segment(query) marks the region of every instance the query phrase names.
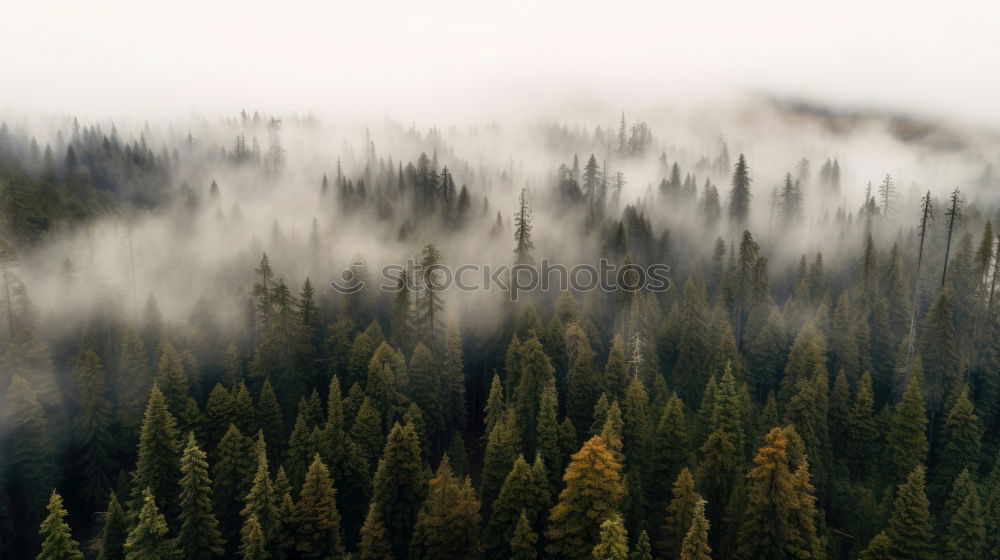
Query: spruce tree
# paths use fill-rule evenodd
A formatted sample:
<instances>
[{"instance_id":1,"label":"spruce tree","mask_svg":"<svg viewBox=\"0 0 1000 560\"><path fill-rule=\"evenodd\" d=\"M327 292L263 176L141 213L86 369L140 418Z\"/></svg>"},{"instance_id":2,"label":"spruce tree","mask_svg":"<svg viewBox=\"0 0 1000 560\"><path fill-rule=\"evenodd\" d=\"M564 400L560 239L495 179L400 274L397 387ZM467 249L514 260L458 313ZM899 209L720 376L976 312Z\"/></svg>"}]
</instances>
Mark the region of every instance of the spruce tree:
<instances>
[{"instance_id":1,"label":"spruce tree","mask_svg":"<svg viewBox=\"0 0 1000 560\"><path fill-rule=\"evenodd\" d=\"M112 415L111 404L107 397L107 390L103 368L97 354L92 350L87 350L81 355L78 367L78 383L80 408L74 417L77 440L82 448L82 457L85 486L85 498L94 503L103 496L111 485L115 464L115 442L111 431Z\"/></svg>"},{"instance_id":2,"label":"spruce tree","mask_svg":"<svg viewBox=\"0 0 1000 560\"><path fill-rule=\"evenodd\" d=\"M594 406L602 391L603 383L600 374L595 365L595 355L590 342L586 334L578 324L572 323L565 330L565 351L568 362L568 369L566 375L567 383L566 407L568 416L576 425L584 426L589 424Z\"/></svg>"},{"instance_id":3,"label":"spruce tree","mask_svg":"<svg viewBox=\"0 0 1000 560\"><path fill-rule=\"evenodd\" d=\"M184 557L178 548L175 540L167 537L168 529L165 517L157 507L154 497L149 488L144 488L141 493L141 507L134 525L128 536L124 546L126 560L179 560Z\"/></svg>"},{"instance_id":4,"label":"spruce tree","mask_svg":"<svg viewBox=\"0 0 1000 560\"><path fill-rule=\"evenodd\" d=\"M801 558L817 558L821 551L815 525L817 512L806 459L801 449L801 440L792 428L776 427L765 436L765 446L761 447L754 461L755 466L747 473L747 501L740 537L744 557L780 559Z\"/></svg>"},{"instance_id":5,"label":"spruce tree","mask_svg":"<svg viewBox=\"0 0 1000 560\"><path fill-rule=\"evenodd\" d=\"M536 545L537 547L538 536L532 529L525 512L522 511L519 517L512 536L509 541L510 553L506 558L513 560L536 560L537 556Z\"/></svg>"},{"instance_id":6,"label":"spruce tree","mask_svg":"<svg viewBox=\"0 0 1000 560\"><path fill-rule=\"evenodd\" d=\"M520 442L514 424L513 411L509 411L506 418L495 425L487 441L484 453L482 475L480 486L480 498L485 511L489 511L500 491L504 481L521 449Z\"/></svg>"},{"instance_id":7,"label":"spruce tree","mask_svg":"<svg viewBox=\"0 0 1000 560\"><path fill-rule=\"evenodd\" d=\"M228 540L235 535L240 525L237 520L242 507L242 500L249 490L255 469L253 453L252 454L253 443L251 439L243 435L234 424L230 424L228 429L219 444L215 453L215 461L212 467L212 478L215 484L215 510L218 515L224 537Z\"/></svg>"},{"instance_id":8,"label":"spruce tree","mask_svg":"<svg viewBox=\"0 0 1000 560\"><path fill-rule=\"evenodd\" d=\"M245 521L241 531L242 535L240 547L240 554L244 560L270 560L274 557L267 551L267 543L261 526L255 514L251 514Z\"/></svg>"},{"instance_id":9,"label":"spruce tree","mask_svg":"<svg viewBox=\"0 0 1000 560\"><path fill-rule=\"evenodd\" d=\"M464 481L453 475L447 455L442 460L434 477L429 481L427 497L418 513L408 557L418 560L435 560L439 558L449 558L475 560L481 557L480 542L480 505L475 495L470 478L466 477Z\"/></svg>"},{"instance_id":10,"label":"spruce tree","mask_svg":"<svg viewBox=\"0 0 1000 560\"><path fill-rule=\"evenodd\" d=\"M360 536L358 556L362 560L393 560L397 558L393 553L385 525L382 521L376 504L372 503L360 532Z\"/></svg>"},{"instance_id":11,"label":"spruce tree","mask_svg":"<svg viewBox=\"0 0 1000 560\"><path fill-rule=\"evenodd\" d=\"M928 500L925 491L925 471L923 466L918 466L912 470L904 483L900 485L897 491L893 509L889 522L889 530L887 534L890 542L889 551L891 560L933 560L935 556L933 542L933 532Z\"/></svg>"},{"instance_id":12,"label":"spruce tree","mask_svg":"<svg viewBox=\"0 0 1000 560\"><path fill-rule=\"evenodd\" d=\"M250 489L243 500L245 505L240 512L244 519L242 531L242 540L244 544L256 540L256 535L251 534L255 529L255 525L262 533L264 542L268 549L268 553L273 553L276 538L282 522L279 515L280 497L276 495L273 482L270 475L266 450L266 443L261 432L259 432L255 446L257 466ZM255 523L249 522L252 517Z\"/></svg>"},{"instance_id":13,"label":"spruce tree","mask_svg":"<svg viewBox=\"0 0 1000 560\"><path fill-rule=\"evenodd\" d=\"M57 492L53 490L48 506L48 515L41 525L39 532L43 542L41 552L36 556L36 560L83 560L84 556L79 549L79 543L73 539L68 525L65 519L68 513L64 507L62 498Z\"/></svg>"},{"instance_id":14,"label":"spruce tree","mask_svg":"<svg viewBox=\"0 0 1000 560\"><path fill-rule=\"evenodd\" d=\"M703 502L701 496L697 494L693 477L687 468L683 468L673 486L672 493L673 497L666 509L664 523L660 529L660 538L657 543L657 548L661 556L669 558L674 558L680 555L682 544L691 527L696 505Z\"/></svg>"},{"instance_id":15,"label":"spruce tree","mask_svg":"<svg viewBox=\"0 0 1000 560\"><path fill-rule=\"evenodd\" d=\"M108 505L104 516L102 529L100 534L98 560L123 560L125 554L124 547L129 531L129 522L125 511L119 502L115 492L111 491Z\"/></svg>"},{"instance_id":16,"label":"spruce tree","mask_svg":"<svg viewBox=\"0 0 1000 560\"><path fill-rule=\"evenodd\" d=\"M595 560L628 560L629 551L627 533L620 515L616 514L610 516L601 523L600 528L600 540L594 547L590 556Z\"/></svg>"},{"instance_id":17,"label":"spruce tree","mask_svg":"<svg viewBox=\"0 0 1000 560\"><path fill-rule=\"evenodd\" d=\"M483 540L487 558L505 558L510 552L508 548L520 514L526 515L532 529L537 532L548 504L547 481L537 481L531 468L522 456L518 456L504 482L497 499L493 502Z\"/></svg>"},{"instance_id":18,"label":"spruce tree","mask_svg":"<svg viewBox=\"0 0 1000 560\"><path fill-rule=\"evenodd\" d=\"M299 500L294 506L292 521L295 527L293 541L298 558L320 560L344 557L344 549L341 537L341 520L335 497L335 491L328 469L317 453L306 473Z\"/></svg>"},{"instance_id":19,"label":"spruce tree","mask_svg":"<svg viewBox=\"0 0 1000 560\"><path fill-rule=\"evenodd\" d=\"M143 508L144 498L141 493L147 488L152 496L162 496L163 511L174 512L180 476L180 442L176 421L169 411L165 397L158 387L154 385L150 395L140 432L138 456L135 470L132 475L134 492L132 502L133 509Z\"/></svg>"},{"instance_id":20,"label":"spruce tree","mask_svg":"<svg viewBox=\"0 0 1000 560\"><path fill-rule=\"evenodd\" d=\"M634 547L629 556L629 560L653 560L652 550L649 537L647 531L643 530L640 534Z\"/></svg>"},{"instance_id":21,"label":"spruce tree","mask_svg":"<svg viewBox=\"0 0 1000 560\"><path fill-rule=\"evenodd\" d=\"M945 543L945 549L947 556L950 560L970 560L983 558L986 551L986 528L984 516L985 512L981 502L976 483L970 481L964 485L957 480L948 501L956 505L947 524ZM963 475L967 476L969 471L963 471Z\"/></svg>"},{"instance_id":22,"label":"spruce tree","mask_svg":"<svg viewBox=\"0 0 1000 560\"><path fill-rule=\"evenodd\" d=\"M696 503L692 514L690 527L683 540L681 547L679 556L680 560L711 560L711 549L708 542L709 523L705 515L705 500L700 500Z\"/></svg>"},{"instance_id":23,"label":"spruce tree","mask_svg":"<svg viewBox=\"0 0 1000 560\"><path fill-rule=\"evenodd\" d=\"M600 525L617 511L617 507L624 493L624 488L621 482L621 466L601 436L595 436L586 442L580 450L571 459L563 478L566 485L559 495L558 501L550 512L548 529L546 533L549 540L547 550L554 558L585 558L599 541Z\"/></svg>"},{"instance_id":24,"label":"spruce tree","mask_svg":"<svg viewBox=\"0 0 1000 560\"><path fill-rule=\"evenodd\" d=\"M732 187L730 194L729 215L734 225L741 226L747 222L749 215L751 195L750 190L750 186L751 180L749 174L749 169L744 154L741 153L738 158L732 180Z\"/></svg>"},{"instance_id":25,"label":"spruce tree","mask_svg":"<svg viewBox=\"0 0 1000 560\"><path fill-rule=\"evenodd\" d=\"M886 437L887 453L894 481L901 482L911 474L914 468L925 464L929 446L926 433L927 419L920 378L912 374L908 381L901 401L896 405Z\"/></svg>"},{"instance_id":26,"label":"spruce tree","mask_svg":"<svg viewBox=\"0 0 1000 560\"><path fill-rule=\"evenodd\" d=\"M396 557L404 557L412 536L414 524L425 493L425 480L421 463L421 452L418 437L412 425L401 426L395 423L389 436L373 482L373 502L387 531L387 538Z\"/></svg>"},{"instance_id":27,"label":"spruce tree","mask_svg":"<svg viewBox=\"0 0 1000 560\"><path fill-rule=\"evenodd\" d=\"M179 536L179 545L187 560L209 560L224 553L224 543L212 505L212 491L206 455L198 446L193 433L190 433L180 463L181 478L180 483L180 512L181 526Z\"/></svg>"},{"instance_id":28,"label":"spruce tree","mask_svg":"<svg viewBox=\"0 0 1000 560\"><path fill-rule=\"evenodd\" d=\"M955 479L963 469L969 468L974 471L978 468L983 427L968 396L968 387L963 385L946 414L942 431L940 456L934 473L935 487L934 496L941 498L950 490Z\"/></svg>"}]
</instances>

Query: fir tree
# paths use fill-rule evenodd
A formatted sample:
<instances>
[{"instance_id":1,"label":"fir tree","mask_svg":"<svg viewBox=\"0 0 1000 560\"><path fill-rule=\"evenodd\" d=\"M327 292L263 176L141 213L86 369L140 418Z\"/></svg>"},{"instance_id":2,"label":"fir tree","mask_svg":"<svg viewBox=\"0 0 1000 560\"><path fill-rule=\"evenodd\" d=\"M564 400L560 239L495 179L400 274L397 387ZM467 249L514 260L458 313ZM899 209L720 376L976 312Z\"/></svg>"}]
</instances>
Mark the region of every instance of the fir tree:
<instances>
[{"instance_id":1,"label":"fir tree","mask_svg":"<svg viewBox=\"0 0 1000 560\"><path fill-rule=\"evenodd\" d=\"M935 557L933 543L933 533L928 500L925 493L925 478L923 466L918 466L909 474L904 483L899 486L889 522L889 530L887 535L890 542L889 551L891 560L931 560Z\"/></svg>"},{"instance_id":2,"label":"fir tree","mask_svg":"<svg viewBox=\"0 0 1000 560\"><path fill-rule=\"evenodd\" d=\"M749 214L751 196L750 191L750 186L751 180L749 174L749 169L744 154L740 154L738 158L732 180L732 188L730 192L730 203L729 208L730 218L736 226L741 226L747 222Z\"/></svg>"},{"instance_id":3,"label":"fir tree","mask_svg":"<svg viewBox=\"0 0 1000 560\"><path fill-rule=\"evenodd\" d=\"M165 517L156 506L155 499L149 488L145 488L141 493L141 507L134 525L128 536L124 546L126 560L179 560L183 557L174 540L167 537L168 529Z\"/></svg>"},{"instance_id":4,"label":"fir tree","mask_svg":"<svg viewBox=\"0 0 1000 560\"><path fill-rule=\"evenodd\" d=\"M563 478L566 485L550 513L547 533L550 543L546 550L556 558L585 558L599 541L600 524L614 514L624 493L624 488L621 482L620 464L601 436L595 436L586 442L578 453L574 454Z\"/></svg>"},{"instance_id":5,"label":"fir tree","mask_svg":"<svg viewBox=\"0 0 1000 560\"><path fill-rule=\"evenodd\" d=\"M960 560L970 560L983 558L986 544L986 529L984 517L984 510L981 502L976 484L970 481L966 484L962 484L957 480L948 501L957 505L948 521L945 542L945 550L949 559ZM969 471L963 471L963 475L967 475Z\"/></svg>"},{"instance_id":6,"label":"fir tree","mask_svg":"<svg viewBox=\"0 0 1000 560\"><path fill-rule=\"evenodd\" d=\"M522 511L519 517L512 536L509 542L510 546L510 554L507 558L511 560L536 560L537 556L536 544L538 540L538 536L532 529L525 512Z\"/></svg>"},{"instance_id":7,"label":"fir tree","mask_svg":"<svg viewBox=\"0 0 1000 560\"><path fill-rule=\"evenodd\" d=\"M396 557L403 557L410 542L416 517L424 496L425 480L421 463L421 452L417 434L411 425L401 426L397 424L392 428L376 472L373 485L374 490L373 502L388 534L387 538Z\"/></svg>"},{"instance_id":8,"label":"fir tree","mask_svg":"<svg viewBox=\"0 0 1000 560\"><path fill-rule=\"evenodd\" d=\"M627 533L620 515L614 514L603 521L600 526L600 539L593 549L591 555L594 560L628 560L629 551Z\"/></svg>"},{"instance_id":9,"label":"fir tree","mask_svg":"<svg viewBox=\"0 0 1000 560\"><path fill-rule=\"evenodd\" d=\"M36 560L83 560L84 556L79 549L79 543L73 539L65 519L68 513L64 507L62 498L57 492L53 490L48 506L49 514L42 523L39 532L43 541L41 552L36 556Z\"/></svg>"},{"instance_id":10,"label":"fir tree","mask_svg":"<svg viewBox=\"0 0 1000 560\"><path fill-rule=\"evenodd\" d=\"M896 405L886 439L888 455L894 480L901 482L917 467L925 464L929 446L926 433L927 420L923 395L920 380L917 376L911 375L901 401Z\"/></svg>"},{"instance_id":11,"label":"fir tree","mask_svg":"<svg viewBox=\"0 0 1000 560\"><path fill-rule=\"evenodd\" d=\"M709 523L705 516L705 500L699 500L695 505L691 518L691 525L683 540L679 556L680 560L711 560L711 549L708 542Z\"/></svg>"},{"instance_id":12,"label":"fir tree","mask_svg":"<svg viewBox=\"0 0 1000 560\"><path fill-rule=\"evenodd\" d=\"M387 530L381 518L376 504L372 503L369 509L363 525L361 529L358 555L360 560L395 560L390 541L387 534Z\"/></svg>"},{"instance_id":13,"label":"fir tree","mask_svg":"<svg viewBox=\"0 0 1000 560\"><path fill-rule=\"evenodd\" d=\"M463 481L452 474L447 455L442 459L435 476L429 481L428 495L417 516L413 538L408 558L432 560L440 558L449 558L473 560L480 558L480 505L475 495L470 478L466 477Z\"/></svg>"},{"instance_id":14,"label":"fir tree","mask_svg":"<svg viewBox=\"0 0 1000 560\"><path fill-rule=\"evenodd\" d=\"M223 541L218 522L212 507L212 491L206 455L198 446L193 433L190 433L180 463L181 478L180 483L180 512L181 525L178 541L185 558L189 560L208 560L223 553Z\"/></svg>"},{"instance_id":15,"label":"fir tree","mask_svg":"<svg viewBox=\"0 0 1000 560\"><path fill-rule=\"evenodd\" d=\"M175 419L168 410L166 401L158 386L154 384L142 423L136 468L132 475L134 492L132 503L135 510L142 508L144 499L141 492L147 488L152 496L162 496L163 509L168 512L173 512L180 476L180 441Z\"/></svg>"},{"instance_id":16,"label":"fir tree","mask_svg":"<svg viewBox=\"0 0 1000 560\"><path fill-rule=\"evenodd\" d=\"M241 542L245 545L250 542L256 541L257 537L252 533L258 529L262 532L263 540L269 553L273 553L276 538L282 522L279 516L279 497L276 493L269 472L266 444L262 434L258 434L255 449L257 468L249 491L243 500L245 505L240 513L244 519Z\"/></svg>"},{"instance_id":17,"label":"fir tree","mask_svg":"<svg viewBox=\"0 0 1000 560\"><path fill-rule=\"evenodd\" d=\"M681 552L682 544L692 525L693 516L697 505L704 502L696 492L694 479L689 470L684 467L673 485L672 493L673 497L666 509L665 521L660 530L660 538L656 545L661 556L668 558L676 558Z\"/></svg>"},{"instance_id":18,"label":"fir tree","mask_svg":"<svg viewBox=\"0 0 1000 560\"><path fill-rule=\"evenodd\" d=\"M108 505L105 512L103 525L100 536L100 543L98 560L123 560L125 554L124 547L129 531L129 522L125 511L119 502L115 492L111 491Z\"/></svg>"},{"instance_id":19,"label":"fir tree","mask_svg":"<svg viewBox=\"0 0 1000 560\"><path fill-rule=\"evenodd\" d=\"M341 520L335 498L335 490L327 468L317 454L306 473L299 500L294 506L292 518L295 527L294 544L298 558L322 560L333 558L340 558L344 556L344 549L341 538Z\"/></svg>"}]
</instances>

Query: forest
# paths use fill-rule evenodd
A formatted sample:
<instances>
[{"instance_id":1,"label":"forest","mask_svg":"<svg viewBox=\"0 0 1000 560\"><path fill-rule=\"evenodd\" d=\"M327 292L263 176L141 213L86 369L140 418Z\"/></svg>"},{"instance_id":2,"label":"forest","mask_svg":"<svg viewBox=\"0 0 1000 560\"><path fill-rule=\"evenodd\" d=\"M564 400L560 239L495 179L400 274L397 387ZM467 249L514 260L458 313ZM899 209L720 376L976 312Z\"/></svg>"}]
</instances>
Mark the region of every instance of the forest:
<instances>
[{"instance_id":1,"label":"forest","mask_svg":"<svg viewBox=\"0 0 1000 560\"><path fill-rule=\"evenodd\" d=\"M883 115L841 114L759 101L740 109L694 114L617 115L602 122L559 120L418 127L389 120L373 123L247 110L221 117L140 121L8 115L0 130L0 560L404 560L730 560L1000 560L1000 223L1000 177L994 176L995 136ZM543 259L562 264L667 265L670 289L459 289L442 287L446 266L536 264ZM376 281L386 265L419 264L387 290ZM362 282L356 291L334 289L346 275Z\"/></svg>"}]
</instances>

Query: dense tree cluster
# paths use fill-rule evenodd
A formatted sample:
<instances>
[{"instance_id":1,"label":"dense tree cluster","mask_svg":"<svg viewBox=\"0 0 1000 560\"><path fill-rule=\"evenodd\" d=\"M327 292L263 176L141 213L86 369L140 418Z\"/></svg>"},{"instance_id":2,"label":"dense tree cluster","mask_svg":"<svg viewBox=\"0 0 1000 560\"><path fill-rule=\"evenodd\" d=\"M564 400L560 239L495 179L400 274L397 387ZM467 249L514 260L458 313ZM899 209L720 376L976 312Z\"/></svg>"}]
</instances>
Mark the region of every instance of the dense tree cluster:
<instances>
[{"instance_id":1,"label":"dense tree cluster","mask_svg":"<svg viewBox=\"0 0 1000 560\"><path fill-rule=\"evenodd\" d=\"M945 223L897 215L891 178L854 213L842 208L834 219L847 247L834 268L821 253L800 256L797 266L774 266L775 236L754 230L753 173L744 153L731 162L727 146L696 163L682 179L681 163L658 159L663 180L646 198L626 205L623 174L595 154L558 168L546 187L549 196L523 189L506 222L466 186L512 180L513 169L478 173L456 158L450 169L425 152L406 165L379 156L367 141L362 170L322 178L320 198L333 207L366 214L412 248L423 268L386 298L371 287L344 296L315 288L312 278L292 274L279 235L227 279L244 303L242 335L221 338L197 313L186 323L165 321L152 297L141 314L118 313L109 302L98 302L82 327L47 333L19 275L19 260L60 225L84 228L102 211L198 204L192 190L167 190L176 161L199 152L204 165L241 166L272 177L287 165L278 119L243 114L237 125L268 139L265 149L239 134L234 148L197 146L190 136L173 151L155 155L142 138L123 142L114 130L73 125L72 137L42 149L6 128L0 129L0 301L0 443L0 559L204 560L517 558L648 560L883 558L898 560L1000 558L1000 326L994 294L1000 271L998 240L985 209L961 206L956 193ZM670 261L674 289L663 292L525 294L503 305L495 330L466 328L450 310L434 266L448 261L437 244L416 241L433 227L452 233L476 228L506 235L512 264L537 260L534 238L549 225L532 212L534 203L581 216L576 226L601 238L601 256L621 265ZM776 191L770 227L788 232L807 220L804 196L840 197L841 162L825 162L814 188L804 159ZM628 126L623 116L618 132L598 130L592 142L619 165L657 146L645 122ZM703 231L653 230L668 205L690 209ZM680 249L673 239L712 236L709 250ZM900 229L892 218L921 235L886 234ZM717 185L730 184L725 210ZM431 133L425 140L449 153Z\"/></svg>"}]
</instances>

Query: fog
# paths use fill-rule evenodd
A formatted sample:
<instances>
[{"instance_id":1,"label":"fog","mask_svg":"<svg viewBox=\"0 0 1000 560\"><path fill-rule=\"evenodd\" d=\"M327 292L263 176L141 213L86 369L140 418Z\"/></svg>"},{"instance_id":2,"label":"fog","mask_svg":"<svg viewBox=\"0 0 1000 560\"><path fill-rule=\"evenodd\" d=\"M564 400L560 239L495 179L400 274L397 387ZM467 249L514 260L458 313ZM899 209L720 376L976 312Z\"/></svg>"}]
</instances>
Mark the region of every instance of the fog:
<instances>
[{"instance_id":1,"label":"fog","mask_svg":"<svg viewBox=\"0 0 1000 560\"><path fill-rule=\"evenodd\" d=\"M730 97L747 92L814 98L826 103L919 112L938 117L997 124L1000 84L990 71L1000 65L1000 48L993 27L1000 11L996 3L962 0L945 8L929 2L841 2L833 6L784 0L714 3L637 1L621 6L595 2L509 2L497 6L451 0L424 2L234 2L154 1L139 4L125 1L10 0L0 21L0 65L5 69L0 107L101 117L174 118L191 114L228 114L245 106L276 113L310 113L333 117L393 118L442 125L484 118L536 117L570 105L589 112L595 102L612 109L655 107L663 103Z\"/></svg>"}]
</instances>

